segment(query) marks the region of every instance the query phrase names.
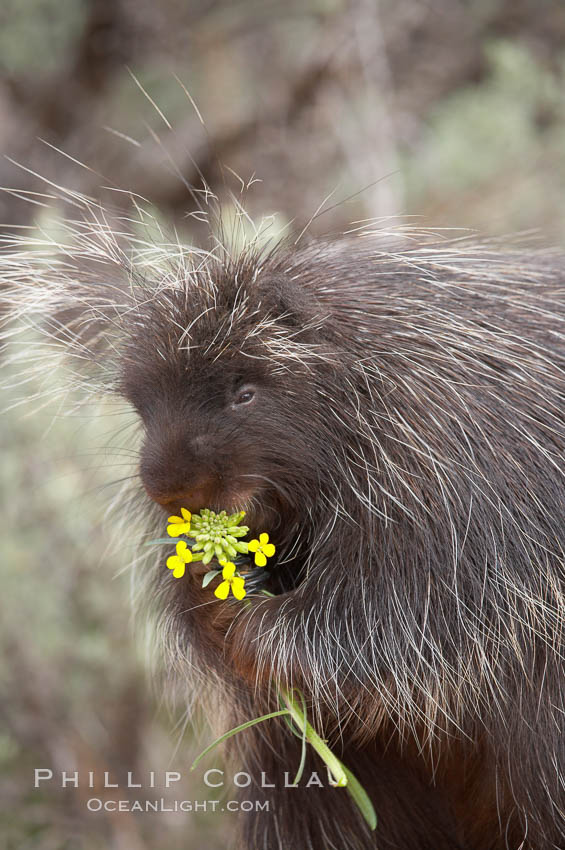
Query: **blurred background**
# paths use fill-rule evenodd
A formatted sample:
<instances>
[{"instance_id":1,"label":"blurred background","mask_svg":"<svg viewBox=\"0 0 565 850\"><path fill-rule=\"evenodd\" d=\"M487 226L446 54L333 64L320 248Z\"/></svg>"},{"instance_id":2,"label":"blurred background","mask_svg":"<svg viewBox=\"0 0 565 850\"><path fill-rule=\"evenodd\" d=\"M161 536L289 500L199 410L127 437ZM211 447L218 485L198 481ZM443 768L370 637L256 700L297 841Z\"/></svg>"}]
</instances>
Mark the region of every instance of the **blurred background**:
<instances>
[{"instance_id":1,"label":"blurred background","mask_svg":"<svg viewBox=\"0 0 565 850\"><path fill-rule=\"evenodd\" d=\"M416 226L468 228L490 236L535 230L542 242L562 245L565 233L565 5L554 0L175 0L0 0L0 186L14 191L0 191L0 240L24 228L44 228L49 215L33 192L46 192L43 177L97 199L110 187L138 193L187 242L206 243L206 232L192 216L191 188L206 182L221 199L226 216L237 214L229 193L243 190L244 206L255 221L269 216L276 234L294 221L311 224L311 233L343 232L354 222L405 215ZM5 364L0 423L1 573L0 666L0 840L6 848L45 850L171 850L226 847L231 830L230 815L196 813L88 814L84 801L90 796L118 796L102 789L62 790L59 782L34 790L33 768L108 772L120 782L130 770L146 779L150 771L180 770L185 779L169 792L120 791L118 798L162 796L189 800L214 798L200 778L187 776L189 763L208 733L197 742L185 723L182 702L167 708L148 675L145 646L131 623L126 547L114 544L114 500L122 479L135 473L129 412L112 406L63 416L56 373L22 382L22 373ZM111 202L127 212L129 195L115 191ZM16 405L23 395L42 403Z\"/></svg>"}]
</instances>

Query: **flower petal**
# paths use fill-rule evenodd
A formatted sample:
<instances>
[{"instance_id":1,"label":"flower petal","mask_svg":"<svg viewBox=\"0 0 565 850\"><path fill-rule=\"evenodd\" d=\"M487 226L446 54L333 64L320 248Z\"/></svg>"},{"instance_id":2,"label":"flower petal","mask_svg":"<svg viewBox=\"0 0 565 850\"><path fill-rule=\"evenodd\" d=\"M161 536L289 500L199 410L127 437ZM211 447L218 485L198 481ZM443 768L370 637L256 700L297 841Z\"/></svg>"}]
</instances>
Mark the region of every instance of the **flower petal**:
<instances>
[{"instance_id":1,"label":"flower petal","mask_svg":"<svg viewBox=\"0 0 565 850\"><path fill-rule=\"evenodd\" d=\"M182 562L180 565L176 567L173 571L173 576L176 578L181 578L184 576L185 572L185 566Z\"/></svg>"},{"instance_id":2,"label":"flower petal","mask_svg":"<svg viewBox=\"0 0 565 850\"><path fill-rule=\"evenodd\" d=\"M258 551L255 555L255 564L258 566L263 567L267 564L267 560L263 552Z\"/></svg>"},{"instance_id":3,"label":"flower petal","mask_svg":"<svg viewBox=\"0 0 565 850\"><path fill-rule=\"evenodd\" d=\"M183 518L175 515L168 517L168 522L173 524L177 523L182 523L184 522Z\"/></svg>"},{"instance_id":4,"label":"flower petal","mask_svg":"<svg viewBox=\"0 0 565 850\"><path fill-rule=\"evenodd\" d=\"M262 533L261 533L259 538L261 546L262 545L263 546L267 544L269 540L269 536L268 533L264 532Z\"/></svg>"},{"instance_id":5,"label":"flower petal","mask_svg":"<svg viewBox=\"0 0 565 850\"><path fill-rule=\"evenodd\" d=\"M167 530L168 534L172 537L176 537L180 536L183 532L183 526L179 524L175 525L168 525Z\"/></svg>"},{"instance_id":6,"label":"flower petal","mask_svg":"<svg viewBox=\"0 0 565 850\"><path fill-rule=\"evenodd\" d=\"M231 584L232 592L235 598L239 600L243 599L246 595L246 591L244 586L245 582L243 577L233 577Z\"/></svg>"},{"instance_id":7,"label":"flower petal","mask_svg":"<svg viewBox=\"0 0 565 850\"><path fill-rule=\"evenodd\" d=\"M275 553L275 548L274 544L270 543L267 543L267 544L263 546L263 550L264 554L268 557L272 557Z\"/></svg>"},{"instance_id":8,"label":"flower petal","mask_svg":"<svg viewBox=\"0 0 565 850\"><path fill-rule=\"evenodd\" d=\"M184 508L181 508L181 512L184 519L187 523L190 523L192 517L191 512Z\"/></svg>"},{"instance_id":9,"label":"flower petal","mask_svg":"<svg viewBox=\"0 0 565 850\"><path fill-rule=\"evenodd\" d=\"M214 591L215 596L221 600L225 600L229 593L230 583L227 581L222 581Z\"/></svg>"},{"instance_id":10,"label":"flower petal","mask_svg":"<svg viewBox=\"0 0 565 850\"><path fill-rule=\"evenodd\" d=\"M183 563L188 563L192 562L193 558L191 550L188 547L186 541L180 541L177 543L176 550L177 554Z\"/></svg>"},{"instance_id":11,"label":"flower petal","mask_svg":"<svg viewBox=\"0 0 565 850\"><path fill-rule=\"evenodd\" d=\"M256 552L259 548L259 540L255 539L254 539L248 542L248 551L252 552Z\"/></svg>"},{"instance_id":12,"label":"flower petal","mask_svg":"<svg viewBox=\"0 0 565 850\"><path fill-rule=\"evenodd\" d=\"M235 570L235 565L231 562L226 562L225 566L223 567L222 574L223 579L228 581L234 576Z\"/></svg>"},{"instance_id":13,"label":"flower petal","mask_svg":"<svg viewBox=\"0 0 565 850\"><path fill-rule=\"evenodd\" d=\"M171 555L167 560L166 564L168 568L174 570L180 566L184 566L182 560L176 555Z\"/></svg>"}]
</instances>

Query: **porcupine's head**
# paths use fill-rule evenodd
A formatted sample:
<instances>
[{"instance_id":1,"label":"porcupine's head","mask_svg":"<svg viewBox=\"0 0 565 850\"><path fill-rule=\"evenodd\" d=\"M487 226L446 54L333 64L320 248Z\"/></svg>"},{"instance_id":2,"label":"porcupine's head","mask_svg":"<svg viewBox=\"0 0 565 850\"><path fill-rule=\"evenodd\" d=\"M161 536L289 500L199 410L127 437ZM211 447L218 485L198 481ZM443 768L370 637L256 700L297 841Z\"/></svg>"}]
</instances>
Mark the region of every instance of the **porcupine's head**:
<instances>
[{"instance_id":1,"label":"porcupine's head","mask_svg":"<svg viewBox=\"0 0 565 850\"><path fill-rule=\"evenodd\" d=\"M205 507L217 510L246 511L245 522L254 534L267 530L276 541L282 559L290 554L284 540L312 544L313 527L308 518L319 512L319 501L328 467L327 386L335 369L335 356L324 332L324 315L314 296L285 272L283 258L275 253L263 259L252 252L225 265L209 258L197 268L177 268L174 281L155 287L145 280L135 297L121 351L119 389L136 409L144 428L140 460L140 477L146 494L168 514L179 513L181 506L195 512Z\"/></svg>"}]
</instances>

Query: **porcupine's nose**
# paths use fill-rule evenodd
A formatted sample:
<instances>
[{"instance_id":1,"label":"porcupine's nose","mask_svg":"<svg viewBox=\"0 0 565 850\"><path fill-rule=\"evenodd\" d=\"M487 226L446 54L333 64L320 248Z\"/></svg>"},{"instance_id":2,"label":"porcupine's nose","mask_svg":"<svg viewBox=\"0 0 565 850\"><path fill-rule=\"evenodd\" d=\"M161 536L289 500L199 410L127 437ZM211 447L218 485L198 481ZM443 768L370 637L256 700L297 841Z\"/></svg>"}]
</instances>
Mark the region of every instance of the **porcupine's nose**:
<instances>
[{"instance_id":1,"label":"porcupine's nose","mask_svg":"<svg viewBox=\"0 0 565 850\"><path fill-rule=\"evenodd\" d=\"M161 435L160 439L147 442L142 451L140 473L143 485L150 498L171 513L179 512L181 507L196 512L215 503L221 482L207 455L209 442L206 436L197 436L190 439Z\"/></svg>"},{"instance_id":2,"label":"porcupine's nose","mask_svg":"<svg viewBox=\"0 0 565 850\"><path fill-rule=\"evenodd\" d=\"M211 480L199 481L199 485L193 488L174 492L156 492L147 487L146 490L151 498L171 513L178 513L181 507L187 508L190 512L195 513L215 502L215 495L217 488L215 482Z\"/></svg>"}]
</instances>

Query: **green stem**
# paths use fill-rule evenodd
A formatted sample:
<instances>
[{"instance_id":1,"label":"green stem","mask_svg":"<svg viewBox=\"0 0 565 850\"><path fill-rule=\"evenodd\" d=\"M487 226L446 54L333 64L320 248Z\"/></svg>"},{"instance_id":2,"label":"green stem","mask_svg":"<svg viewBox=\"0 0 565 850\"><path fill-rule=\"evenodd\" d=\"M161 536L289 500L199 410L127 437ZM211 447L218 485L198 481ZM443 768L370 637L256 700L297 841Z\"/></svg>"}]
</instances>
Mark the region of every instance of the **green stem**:
<instances>
[{"instance_id":1,"label":"green stem","mask_svg":"<svg viewBox=\"0 0 565 850\"><path fill-rule=\"evenodd\" d=\"M339 760L332 752L325 742L315 731L311 725L307 720L304 711L299 706L290 692L284 688L280 688L280 693L288 708L290 716L295 722L298 728L305 731L305 736L308 743L312 746L328 767L333 777L336 786L341 787L346 787L348 783L348 779L342 764Z\"/></svg>"},{"instance_id":2,"label":"green stem","mask_svg":"<svg viewBox=\"0 0 565 850\"><path fill-rule=\"evenodd\" d=\"M355 776L331 751L324 740L319 736L308 722L305 715L305 710L298 705L290 690L279 687L279 693L288 708L289 715L298 727L307 741L312 746L328 767L334 779L334 784L338 787L345 787L371 830L375 831L377 823L376 813L370 799L365 790Z\"/></svg>"}]
</instances>

